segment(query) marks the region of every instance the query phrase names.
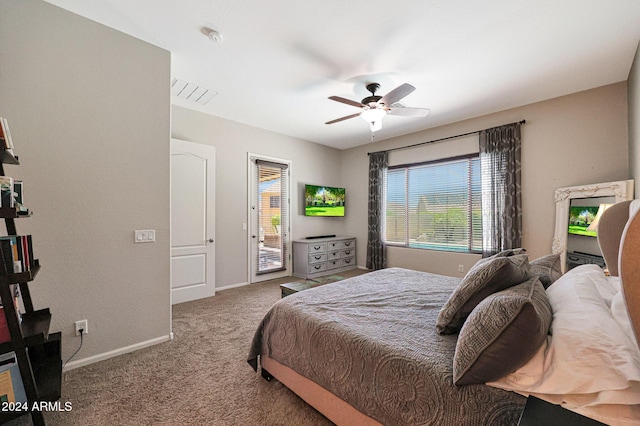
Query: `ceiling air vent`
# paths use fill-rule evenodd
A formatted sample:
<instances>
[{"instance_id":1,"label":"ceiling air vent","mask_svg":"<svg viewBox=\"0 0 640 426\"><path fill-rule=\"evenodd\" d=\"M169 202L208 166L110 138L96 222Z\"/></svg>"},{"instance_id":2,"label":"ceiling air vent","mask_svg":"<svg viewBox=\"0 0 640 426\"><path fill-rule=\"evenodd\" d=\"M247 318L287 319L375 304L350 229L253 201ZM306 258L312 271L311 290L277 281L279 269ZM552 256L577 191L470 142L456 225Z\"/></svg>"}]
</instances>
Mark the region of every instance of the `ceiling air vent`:
<instances>
[{"instance_id":1,"label":"ceiling air vent","mask_svg":"<svg viewBox=\"0 0 640 426\"><path fill-rule=\"evenodd\" d=\"M196 85L179 79L173 79L171 86L171 91L172 95L195 102L202 105L206 105L217 93L217 92Z\"/></svg>"}]
</instances>

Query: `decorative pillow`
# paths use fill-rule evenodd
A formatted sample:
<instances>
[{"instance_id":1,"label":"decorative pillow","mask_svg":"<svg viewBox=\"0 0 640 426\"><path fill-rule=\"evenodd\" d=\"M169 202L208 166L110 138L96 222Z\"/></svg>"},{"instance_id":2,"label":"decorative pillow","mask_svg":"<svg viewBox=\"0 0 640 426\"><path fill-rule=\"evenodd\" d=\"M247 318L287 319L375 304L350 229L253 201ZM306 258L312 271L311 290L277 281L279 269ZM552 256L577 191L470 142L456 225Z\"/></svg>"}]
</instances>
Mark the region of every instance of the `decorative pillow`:
<instances>
[{"instance_id":1,"label":"decorative pillow","mask_svg":"<svg viewBox=\"0 0 640 426\"><path fill-rule=\"evenodd\" d=\"M471 313L462 327L456 346L453 363L453 375L455 385L479 384L499 379L513 372L528 361L545 341L552 321L552 311L545 290L538 277L533 277L523 283L493 294L484 299Z\"/></svg>"},{"instance_id":2,"label":"decorative pillow","mask_svg":"<svg viewBox=\"0 0 640 426\"><path fill-rule=\"evenodd\" d=\"M590 264L571 269L546 290L553 312L553 322L547 344L540 348L533 358L519 369L489 385L508 390L543 395L544 399L585 409L605 404L640 405L640 351L627 327L621 327L596 287L608 285L603 270L596 265ZM617 320L626 321L619 314ZM614 301L613 306L617 306L618 301Z\"/></svg>"},{"instance_id":3,"label":"decorative pillow","mask_svg":"<svg viewBox=\"0 0 640 426\"><path fill-rule=\"evenodd\" d=\"M524 254L527 251L523 248L515 248L511 249L506 249L499 252L487 258L487 259L491 258L504 257L508 257L514 255Z\"/></svg>"},{"instance_id":4,"label":"decorative pillow","mask_svg":"<svg viewBox=\"0 0 640 426\"><path fill-rule=\"evenodd\" d=\"M562 276L562 268L560 254L550 254L534 260L530 262L532 275L538 275L545 289L555 282L559 278Z\"/></svg>"},{"instance_id":5,"label":"decorative pillow","mask_svg":"<svg viewBox=\"0 0 640 426\"><path fill-rule=\"evenodd\" d=\"M506 249L488 257L480 259L476 264L475 266L477 266L487 262L493 259L501 257L507 257L515 255L523 254L527 251L523 248L515 248L513 249Z\"/></svg>"},{"instance_id":6,"label":"decorative pillow","mask_svg":"<svg viewBox=\"0 0 640 426\"><path fill-rule=\"evenodd\" d=\"M481 263L474 265L463 279L461 283L454 291L439 313L436 325L437 332L441 334L452 334L458 332L467 317L471 312L483 299L489 295L525 281L531 277L527 254L520 254L506 257L499 257L488 259Z\"/></svg>"}]
</instances>

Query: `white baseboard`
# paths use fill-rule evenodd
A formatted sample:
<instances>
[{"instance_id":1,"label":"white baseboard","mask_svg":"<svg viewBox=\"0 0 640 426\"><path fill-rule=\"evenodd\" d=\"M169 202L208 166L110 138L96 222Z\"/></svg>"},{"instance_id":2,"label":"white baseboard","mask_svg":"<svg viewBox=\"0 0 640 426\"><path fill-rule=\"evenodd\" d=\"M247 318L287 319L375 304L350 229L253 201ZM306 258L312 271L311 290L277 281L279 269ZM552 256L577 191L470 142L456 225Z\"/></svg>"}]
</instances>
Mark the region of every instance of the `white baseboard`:
<instances>
[{"instance_id":1,"label":"white baseboard","mask_svg":"<svg viewBox=\"0 0 640 426\"><path fill-rule=\"evenodd\" d=\"M246 286L250 284L247 282L240 282L242 283L231 284L226 286L220 287L216 287L216 291L228 290L229 289Z\"/></svg>"},{"instance_id":2,"label":"white baseboard","mask_svg":"<svg viewBox=\"0 0 640 426\"><path fill-rule=\"evenodd\" d=\"M135 344L89 357L68 363L64 366L63 371L64 372L87 365L91 364L124 354L128 353L171 340L172 335L167 335Z\"/></svg>"}]
</instances>

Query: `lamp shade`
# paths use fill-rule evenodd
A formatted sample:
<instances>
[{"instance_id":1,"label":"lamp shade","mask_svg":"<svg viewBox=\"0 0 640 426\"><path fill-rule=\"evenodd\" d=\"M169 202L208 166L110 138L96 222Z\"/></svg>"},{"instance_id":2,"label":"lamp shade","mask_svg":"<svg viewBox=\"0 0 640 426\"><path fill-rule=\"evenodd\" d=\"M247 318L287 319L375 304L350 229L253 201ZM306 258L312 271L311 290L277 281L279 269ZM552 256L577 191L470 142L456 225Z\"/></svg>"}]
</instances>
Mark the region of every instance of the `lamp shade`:
<instances>
[{"instance_id":1,"label":"lamp shade","mask_svg":"<svg viewBox=\"0 0 640 426\"><path fill-rule=\"evenodd\" d=\"M388 113L382 108L367 108L369 109L364 109L360 115L362 119L370 124L371 131L374 132L382 128L382 118Z\"/></svg>"}]
</instances>

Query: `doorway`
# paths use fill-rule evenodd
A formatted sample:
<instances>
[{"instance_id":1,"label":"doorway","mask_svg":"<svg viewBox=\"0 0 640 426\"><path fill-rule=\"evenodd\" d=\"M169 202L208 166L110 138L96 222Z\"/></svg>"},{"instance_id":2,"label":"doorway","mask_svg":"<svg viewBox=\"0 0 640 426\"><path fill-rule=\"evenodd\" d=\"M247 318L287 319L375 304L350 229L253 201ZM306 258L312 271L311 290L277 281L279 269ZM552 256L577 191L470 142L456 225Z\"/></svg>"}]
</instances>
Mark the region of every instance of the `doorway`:
<instances>
[{"instance_id":1,"label":"doorway","mask_svg":"<svg viewBox=\"0 0 640 426\"><path fill-rule=\"evenodd\" d=\"M249 283L257 282L291 275L290 234L290 198L289 194L290 178L290 161L271 157L249 154L248 159L249 181L249 219L250 223L249 244L249 264L250 272Z\"/></svg>"}]
</instances>

